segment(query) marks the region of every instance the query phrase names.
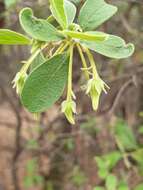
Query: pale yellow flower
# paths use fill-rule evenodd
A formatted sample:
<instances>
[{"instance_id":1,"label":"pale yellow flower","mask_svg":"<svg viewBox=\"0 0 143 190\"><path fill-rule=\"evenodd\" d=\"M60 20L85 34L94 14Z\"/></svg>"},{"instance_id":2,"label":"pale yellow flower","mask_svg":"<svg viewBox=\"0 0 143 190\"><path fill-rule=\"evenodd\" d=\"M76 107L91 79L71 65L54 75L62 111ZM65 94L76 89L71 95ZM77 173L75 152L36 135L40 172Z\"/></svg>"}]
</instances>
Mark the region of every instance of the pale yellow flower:
<instances>
[{"instance_id":1,"label":"pale yellow flower","mask_svg":"<svg viewBox=\"0 0 143 190\"><path fill-rule=\"evenodd\" d=\"M25 81L26 80L28 75L25 73L24 74L20 72L18 72L15 77L13 81L12 80L13 86L13 88L17 88L16 89L17 94L21 94Z\"/></svg>"},{"instance_id":2,"label":"pale yellow flower","mask_svg":"<svg viewBox=\"0 0 143 190\"><path fill-rule=\"evenodd\" d=\"M67 119L71 124L75 124L74 115L75 113L76 115L76 104L73 100L69 101L67 100L63 102L62 105L62 111L65 115Z\"/></svg>"},{"instance_id":3,"label":"pale yellow flower","mask_svg":"<svg viewBox=\"0 0 143 190\"><path fill-rule=\"evenodd\" d=\"M98 109L100 96L103 90L106 94L107 93L106 88L109 88L107 84L99 77L95 78L97 79L94 78L89 80L87 84L86 93L87 94L91 97L92 102L92 106L94 110L97 110Z\"/></svg>"}]
</instances>

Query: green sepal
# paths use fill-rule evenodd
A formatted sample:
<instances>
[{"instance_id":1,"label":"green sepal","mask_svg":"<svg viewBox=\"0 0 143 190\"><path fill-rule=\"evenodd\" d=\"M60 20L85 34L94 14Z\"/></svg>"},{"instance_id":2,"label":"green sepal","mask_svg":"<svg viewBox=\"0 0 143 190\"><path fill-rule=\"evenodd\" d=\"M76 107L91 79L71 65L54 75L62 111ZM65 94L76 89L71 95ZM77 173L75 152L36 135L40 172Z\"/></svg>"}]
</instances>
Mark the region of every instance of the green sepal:
<instances>
[{"instance_id":1,"label":"green sepal","mask_svg":"<svg viewBox=\"0 0 143 190\"><path fill-rule=\"evenodd\" d=\"M66 100L62 102L62 111L65 115L67 119L70 123L74 125L75 124L74 115L74 114L78 113L76 111L76 103L72 100L70 101Z\"/></svg>"},{"instance_id":2,"label":"green sepal","mask_svg":"<svg viewBox=\"0 0 143 190\"><path fill-rule=\"evenodd\" d=\"M100 97L103 90L106 94L107 93L106 91L106 87L109 88L103 80L99 77L95 78L93 78L89 80L88 81L87 85L86 94L88 94L91 98L92 102L92 106L95 111L98 109Z\"/></svg>"}]
</instances>

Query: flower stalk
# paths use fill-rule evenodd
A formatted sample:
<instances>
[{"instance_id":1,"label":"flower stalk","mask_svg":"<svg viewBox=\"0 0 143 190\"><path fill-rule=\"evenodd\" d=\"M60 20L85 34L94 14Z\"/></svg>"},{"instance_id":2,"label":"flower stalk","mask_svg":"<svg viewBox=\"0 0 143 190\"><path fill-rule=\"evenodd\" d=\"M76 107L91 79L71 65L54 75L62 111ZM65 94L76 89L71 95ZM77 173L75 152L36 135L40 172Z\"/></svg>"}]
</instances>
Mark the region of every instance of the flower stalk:
<instances>
[{"instance_id":1,"label":"flower stalk","mask_svg":"<svg viewBox=\"0 0 143 190\"><path fill-rule=\"evenodd\" d=\"M86 95L87 93L91 98L93 110L97 111L96 110L98 109L100 97L103 90L104 93L107 93L106 88L109 88L107 84L101 79L97 71L96 65L94 59L93 55L92 54L87 47L86 49L85 47L85 51L88 57L89 61L91 65L92 71L92 79L89 79L87 83L86 91Z\"/></svg>"},{"instance_id":2,"label":"flower stalk","mask_svg":"<svg viewBox=\"0 0 143 190\"><path fill-rule=\"evenodd\" d=\"M56 51L53 56L58 55L56 54L61 54L70 44L69 40L68 42L67 40L66 43L62 43L58 49Z\"/></svg>"},{"instance_id":3,"label":"flower stalk","mask_svg":"<svg viewBox=\"0 0 143 190\"><path fill-rule=\"evenodd\" d=\"M98 76L98 74L96 66L93 55L92 54L88 48L85 48L85 51L87 55L91 65L93 74L93 78L97 78Z\"/></svg>"},{"instance_id":4,"label":"flower stalk","mask_svg":"<svg viewBox=\"0 0 143 190\"><path fill-rule=\"evenodd\" d=\"M89 76L87 64L84 56L81 48L79 44L76 44L79 54L81 58L82 63L85 76L87 80L89 80Z\"/></svg>"},{"instance_id":5,"label":"flower stalk","mask_svg":"<svg viewBox=\"0 0 143 190\"><path fill-rule=\"evenodd\" d=\"M70 58L69 63L68 78L68 85L67 96L67 100L70 101L71 101L72 97L72 74L73 60L73 53L74 45L73 43L70 47Z\"/></svg>"},{"instance_id":6,"label":"flower stalk","mask_svg":"<svg viewBox=\"0 0 143 190\"><path fill-rule=\"evenodd\" d=\"M76 104L74 100L73 102L73 97L74 99L76 98L72 90L72 73L73 61L73 57L74 43L72 43L70 47L70 55L69 64L68 79L67 95L67 98L64 102L63 100L62 107L62 111L65 115L67 119L70 123L74 125L75 124L74 115L75 113L76 115Z\"/></svg>"}]
</instances>

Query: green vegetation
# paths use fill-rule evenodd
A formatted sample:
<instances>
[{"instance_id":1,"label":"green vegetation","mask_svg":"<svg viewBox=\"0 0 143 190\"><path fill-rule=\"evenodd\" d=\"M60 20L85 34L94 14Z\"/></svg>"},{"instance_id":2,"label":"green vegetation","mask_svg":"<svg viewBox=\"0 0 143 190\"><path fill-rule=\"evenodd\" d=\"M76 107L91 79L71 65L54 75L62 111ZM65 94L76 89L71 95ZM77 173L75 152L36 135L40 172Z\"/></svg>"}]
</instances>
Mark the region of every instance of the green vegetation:
<instances>
[{"instance_id":1,"label":"green vegetation","mask_svg":"<svg viewBox=\"0 0 143 190\"><path fill-rule=\"evenodd\" d=\"M99 104L100 96L103 90L106 94L107 92L108 86L100 77L97 70L94 58L92 54L91 50L108 57L117 59L126 58L132 55L134 51L134 44L126 44L124 40L119 37L101 32L98 31L94 32L95 29L113 16L117 12L117 7L114 6L107 3L103 0L87 0L81 8L77 20L75 19L76 11L76 6L67 0L50 0L50 8L52 15L46 19L40 19L35 17L31 8L25 8L20 11L19 18L21 26L30 37L25 36L7 29L0 29L0 44L10 44L27 45L31 46L31 56L27 61L23 61L24 64L22 68L17 74L13 82L24 106L32 113L38 113L46 110L54 104L61 96L66 85L67 87L67 98L62 104L62 111L71 124L75 124L74 116L77 112L74 91L72 86L73 64L74 49L77 49L81 58L82 64L82 68L86 81L86 94L89 95L92 101L92 106L94 110L97 110ZM5 3L9 6L14 3L13 1ZM46 48L49 49L48 54L43 52ZM85 58L85 53L87 56L89 61L89 65ZM38 60L38 64L34 64Z\"/></svg>"}]
</instances>

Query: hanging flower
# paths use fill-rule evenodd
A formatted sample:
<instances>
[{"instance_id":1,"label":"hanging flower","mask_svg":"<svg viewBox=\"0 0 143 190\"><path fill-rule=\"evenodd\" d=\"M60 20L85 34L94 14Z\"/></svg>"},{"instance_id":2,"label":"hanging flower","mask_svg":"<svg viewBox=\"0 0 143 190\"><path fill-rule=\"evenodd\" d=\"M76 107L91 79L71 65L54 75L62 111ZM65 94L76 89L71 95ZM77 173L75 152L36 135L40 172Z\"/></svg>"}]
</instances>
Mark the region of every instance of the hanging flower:
<instances>
[{"instance_id":1,"label":"hanging flower","mask_svg":"<svg viewBox=\"0 0 143 190\"><path fill-rule=\"evenodd\" d=\"M86 90L86 94L90 94L89 95L91 98L92 102L92 106L94 110L97 110L98 109L99 101L100 96L103 90L106 94L107 93L106 88L109 88L107 84L99 77L96 78L93 78L88 81Z\"/></svg>"},{"instance_id":2,"label":"hanging flower","mask_svg":"<svg viewBox=\"0 0 143 190\"><path fill-rule=\"evenodd\" d=\"M26 73L24 73L18 72L15 77L13 81L12 80L13 86L13 88L17 88L16 89L17 94L21 94L24 84L28 76Z\"/></svg>"},{"instance_id":3,"label":"hanging flower","mask_svg":"<svg viewBox=\"0 0 143 190\"><path fill-rule=\"evenodd\" d=\"M74 114L78 113L76 111L76 104L73 100L69 101L67 100L63 102L62 105L62 111L65 115L67 119L71 124L75 124L74 115Z\"/></svg>"}]
</instances>

